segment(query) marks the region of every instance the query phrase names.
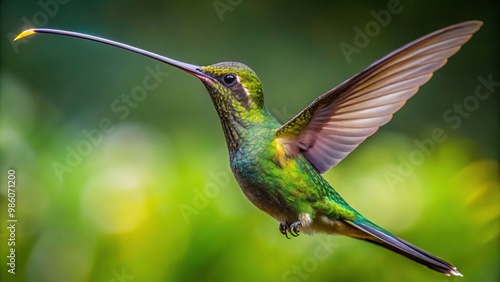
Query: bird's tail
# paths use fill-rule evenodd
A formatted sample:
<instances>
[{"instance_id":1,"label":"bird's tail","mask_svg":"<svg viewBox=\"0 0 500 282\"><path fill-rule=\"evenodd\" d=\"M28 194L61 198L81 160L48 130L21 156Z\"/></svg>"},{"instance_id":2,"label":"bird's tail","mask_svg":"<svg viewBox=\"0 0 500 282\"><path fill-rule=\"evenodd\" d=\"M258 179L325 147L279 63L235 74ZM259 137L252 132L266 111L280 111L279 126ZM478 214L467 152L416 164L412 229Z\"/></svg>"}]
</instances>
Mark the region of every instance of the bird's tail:
<instances>
[{"instance_id":1,"label":"bird's tail","mask_svg":"<svg viewBox=\"0 0 500 282\"><path fill-rule=\"evenodd\" d=\"M364 220L346 221L344 222L356 229L348 235L357 239L365 240L383 247L402 255L431 269L446 275L463 276L453 265L407 242L395 236L374 224L368 221L363 219Z\"/></svg>"}]
</instances>

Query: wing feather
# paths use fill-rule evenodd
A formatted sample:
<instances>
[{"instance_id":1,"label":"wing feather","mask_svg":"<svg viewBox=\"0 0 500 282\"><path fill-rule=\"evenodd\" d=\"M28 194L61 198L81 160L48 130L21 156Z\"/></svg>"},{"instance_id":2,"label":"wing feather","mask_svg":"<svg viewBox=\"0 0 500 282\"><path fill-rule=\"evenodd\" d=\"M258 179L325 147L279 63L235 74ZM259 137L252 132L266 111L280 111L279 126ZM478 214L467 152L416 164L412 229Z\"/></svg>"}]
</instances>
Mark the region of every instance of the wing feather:
<instances>
[{"instance_id":1,"label":"wing feather","mask_svg":"<svg viewBox=\"0 0 500 282\"><path fill-rule=\"evenodd\" d=\"M417 93L418 89L432 77L433 72L440 68L446 63L448 58L455 54L483 24L479 21L467 21L441 29L418 39L398 49L377 61L361 72L319 97L305 109L292 119L277 130L275 139L283 145L287 154L292 157L301 152L319 172L323 173L343 159L367 138L376 132L379 127L387 123L392 117L406 102L410 98Z\"/></svg>"}]
</instances>

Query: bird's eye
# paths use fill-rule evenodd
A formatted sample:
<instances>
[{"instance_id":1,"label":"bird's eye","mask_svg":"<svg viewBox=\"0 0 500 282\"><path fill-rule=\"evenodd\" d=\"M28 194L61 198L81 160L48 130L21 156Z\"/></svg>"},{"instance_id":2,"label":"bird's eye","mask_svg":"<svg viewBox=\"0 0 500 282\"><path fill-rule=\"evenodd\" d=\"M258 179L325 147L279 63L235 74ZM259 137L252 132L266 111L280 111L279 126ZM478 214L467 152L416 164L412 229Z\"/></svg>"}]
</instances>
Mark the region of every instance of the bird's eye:
<instances>
[{"instance_id":1,"label":"bird's eye","mask_svg":"<svg viewBox=\"0 0 500 282\"><path fill-rule=\"evenodd\" d=\"M229 87L234 85L235 84L237 80L235 75L233 74L227 74L223 76L222 79L225 85Z\"/></svg>"}]
</instances>

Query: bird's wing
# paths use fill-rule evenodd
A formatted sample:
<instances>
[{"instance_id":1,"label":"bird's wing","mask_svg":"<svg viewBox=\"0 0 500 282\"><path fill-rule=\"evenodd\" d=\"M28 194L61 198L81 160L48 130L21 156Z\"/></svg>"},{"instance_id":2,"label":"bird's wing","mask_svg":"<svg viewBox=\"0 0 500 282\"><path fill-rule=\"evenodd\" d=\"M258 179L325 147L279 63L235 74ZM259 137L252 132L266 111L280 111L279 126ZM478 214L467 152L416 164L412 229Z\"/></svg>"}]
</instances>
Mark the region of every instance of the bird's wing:
<instances>
[{"instance_id":1,"label":"bird's wing","mask_svg":"<svg viewBox=\"0 0 500 282\"><path fill-rule=\"evenodd\" d=\"M379 127L385 124L392 118L393 114L403 106L407 100L417 92L420 86L427 82L435 71L444 65L448 59L460 49L483 24L479 21L467 21L441 29L418 39L398 49L379 60L351 78L319 97L300 113L281 127L276 132L276 141L282 145L287 155L292 157L301 152L320 173L324 173L343 159L368 137L375 133Z\"/></svg>"}]
</instances>

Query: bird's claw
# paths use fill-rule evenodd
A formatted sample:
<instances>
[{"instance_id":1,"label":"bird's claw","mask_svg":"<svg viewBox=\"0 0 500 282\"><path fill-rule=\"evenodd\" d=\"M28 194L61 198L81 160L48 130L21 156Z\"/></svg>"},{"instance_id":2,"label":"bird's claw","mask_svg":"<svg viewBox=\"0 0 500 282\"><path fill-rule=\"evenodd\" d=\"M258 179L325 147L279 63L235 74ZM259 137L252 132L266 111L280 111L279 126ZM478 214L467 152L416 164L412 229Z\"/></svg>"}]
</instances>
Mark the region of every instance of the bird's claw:
<instances>
[{"instance_id":1,"label":"bird's claw","mask_svg":"<svg viewBox=\"0 0 500 282\"><path fill-rule=\"evenodd\" d=\"M286 235L284 236L288 239L290 239L290 237L288 237L288 233L294 237L295 237L299 236L300 232L301 231L297 228L302 225L301 224L300 220L295 222L290 224L287 220L285 223L280 223L279 228L281 234Z\"/></svg>"},{"instance_id":2,"label":"bird's claw","mask_svg":"<svg viewBox=\"0 0 500 282\"><path fill-rule=\"evenodd\" d=\"M288 237L287 230L287 225L282 223L280 223L279 226L280 233L286 236L287 239L291 239Z\"/></svg>"},{"instance_id":3,"label":"bird's claw","mask_svg":"<svg viewBox=\"0 0 500 282\"><path fill-rule=\"evenodd\" d=\"M289 231L291 235L295 237L299 236L300 230L299 231L298 226L301 226L301 222L299 221L297 221L293 223L289 226Z\"/></svg>"}]
</instances>

